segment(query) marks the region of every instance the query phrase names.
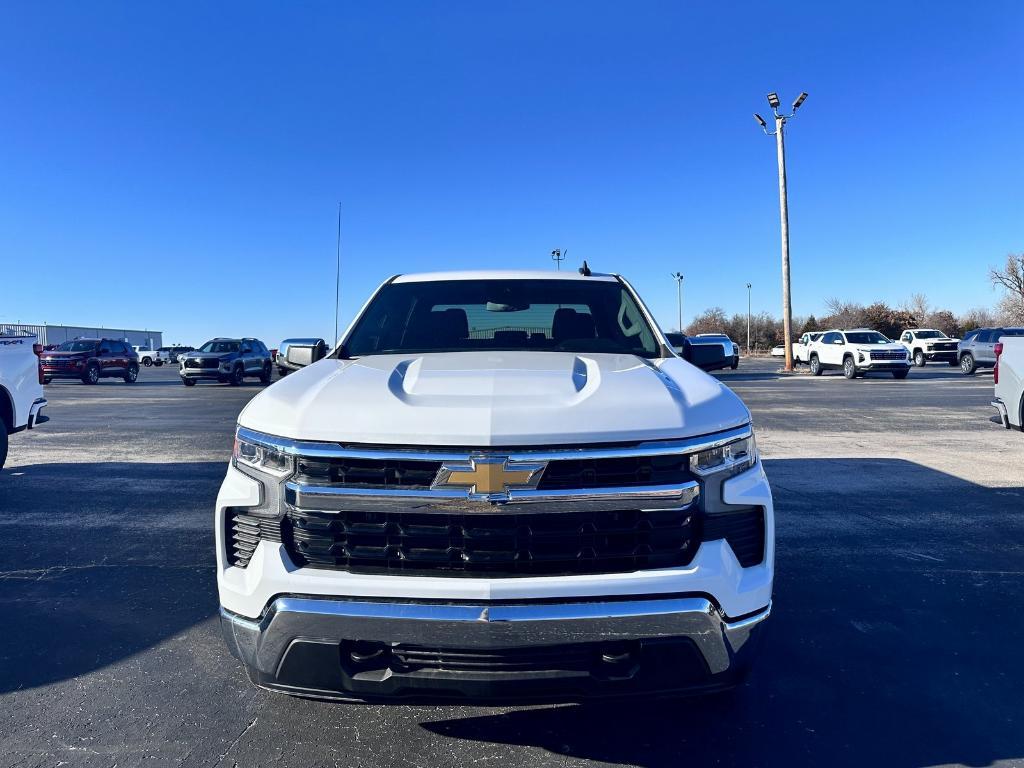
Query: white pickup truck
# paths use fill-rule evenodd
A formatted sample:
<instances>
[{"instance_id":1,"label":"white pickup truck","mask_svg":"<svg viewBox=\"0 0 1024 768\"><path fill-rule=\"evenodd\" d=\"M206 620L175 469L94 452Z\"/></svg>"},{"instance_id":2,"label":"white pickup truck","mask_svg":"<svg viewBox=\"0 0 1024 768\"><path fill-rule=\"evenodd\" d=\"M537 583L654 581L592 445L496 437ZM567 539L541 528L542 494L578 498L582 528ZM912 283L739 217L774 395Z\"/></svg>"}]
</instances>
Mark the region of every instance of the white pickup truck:
<instances>
[{"instance_id":1,"label":"white pickup truck","mask_svg":"<svg viewBox=\"0 0 1024 768\"><path fill-rule=\"evenodd\" d=\"M1024 431L1024 336L1013 336L1005 335L995 345L996 362L994 369L994 399L991 406L995 407L1004 426L1008 429L1012 428Z\"/></svg>"},{"instance_id":2,"label":"white pickup truck","mask_svg":"<svg viewBox=\"0 0 1024 768\"><path fill-rule=\"evenodd\" d=\"M461 272L395 276L378 288L333 352L256 394L239 416L233 454L215 505L217 572L223 637L254 683L270 689L320 698L384 700L400 698L557 699L723 690L742 680L771 607L774 551L773 498L754 443L750 412L730 389L676 355L632 287L622 277L584 272Z\"/></svg>"},{"instance_id":3,"label":"white pickup truck","mask_svg":"<svg viewBox=\"0 0 1024 768\"><path fill-rule=\"evenodd\" d=\"M34 335L0 335L0 470L4 466L8 452L8 436L25 429L31 429L46 419L40 414L47 402L43 395L42 375L38 356L42 349Z\"/></svg>"},{"instance_id":4,"label":"white pickup truck","mask_svg":"<svg viewBox=\"0 0 1024 768\"><path fill-rule=\"evenodd\" d=\"M800 363L809 364L812 344L824 335L824 331L819 332L807 332L803 333L798 341L793 344L793 356L795 362Z\"/></svg>"}]
</instances>

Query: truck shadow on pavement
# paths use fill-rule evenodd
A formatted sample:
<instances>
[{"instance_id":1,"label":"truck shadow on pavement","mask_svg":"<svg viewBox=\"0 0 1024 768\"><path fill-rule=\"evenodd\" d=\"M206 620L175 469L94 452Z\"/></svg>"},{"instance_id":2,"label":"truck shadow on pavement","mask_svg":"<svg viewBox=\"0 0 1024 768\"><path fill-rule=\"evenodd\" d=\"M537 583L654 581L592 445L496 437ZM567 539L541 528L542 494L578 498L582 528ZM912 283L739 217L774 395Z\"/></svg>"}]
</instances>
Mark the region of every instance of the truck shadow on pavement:
<instances>
[{"instance_id":1,"label":"truck shadow on pavement","mask_svg":"<svg viewBox=\"0 0 1024 768\"><path fill-rule=\"evenodd\" d=\"M908 461L889 459L764 460L775 493L778 549L774 611L757 666L747 686L731 694L704 699L654 700L515 710L469 717L423 718L421 728L445 737L543 748L554 755L641 766L746 765L831 765L916 766L955 763L977 766L1024 758L1022 711L1024 604L1024 488L986 488Z\"/></svg>"},{"instance_id":2,"label":"truck shadow on pavement","mask_svg":"<svg viewBox=\"0 0 1024 768\"><path fill-rule=\"evenodd\" d=\"M7 467L0 475L0 612L4 619L0 641L0 693L40 686L92 672L156 644L216 614L217 606L211 513L225 462L161 463L110 463L58 463Z\"/></svg>"}]
</instances>

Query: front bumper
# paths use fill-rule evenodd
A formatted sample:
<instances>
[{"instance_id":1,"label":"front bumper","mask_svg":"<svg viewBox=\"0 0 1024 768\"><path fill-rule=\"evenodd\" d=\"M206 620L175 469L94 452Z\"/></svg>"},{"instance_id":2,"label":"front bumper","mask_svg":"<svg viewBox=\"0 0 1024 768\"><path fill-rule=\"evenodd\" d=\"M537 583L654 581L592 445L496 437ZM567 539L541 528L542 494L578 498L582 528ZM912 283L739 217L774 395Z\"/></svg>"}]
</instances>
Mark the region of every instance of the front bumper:
<instances>
[{"instance_id":1,"label":"front bumper","mask_svg":"<svg viewBox=\"0 0 1024 768\"><path fill-rule=\"evenodd\" d=\"M924 354L926 361L935 361L954 362L958 360L958 354L956 350L949 350L945 351L939 351L925 352Z\"/></svg>"},{"instance_id":2,"label":"front bumper","mask_svg":"<svg viewBox=\"0 0 1024 768\"><path fill-rule=\"evenodd\" d=\"M179 368L179 374L182 378L193 379L199 379L222 380L227 378L231 372L230 366L226 368Z\"/></svg>"},{"instance_id":3,"label":"front bumper","mask_svg":"<svg viewBox=\"0 0 1024 768\"><path fill-rule=\"evenodd\" d=\"M754 653L760 629L771 610L771 603L749 616L731 621L705 596L659 596L640 599L571 602L457 603L329 599L283 596L275 599L260 619L247 619L221 608L221 628L231 653L243 662L252 682L267 688L323 698L365 699L466 697L475 700L573 700L592 697L668 693L704 692L731 687L741 681Z\"/></svg>"},{"instance_id":4,"label":"front bumper","mask_svg":"<svg viewBox=\"0 0 1024 768\"><path fill-rule=\"evenodd\" d=\"M880 371L907 370L911 368L911 364L910 360L880 360L874 361L868 360L863 362L857 363L857 370L869 372L872 371Z\"/></svg>"}]
</instances>

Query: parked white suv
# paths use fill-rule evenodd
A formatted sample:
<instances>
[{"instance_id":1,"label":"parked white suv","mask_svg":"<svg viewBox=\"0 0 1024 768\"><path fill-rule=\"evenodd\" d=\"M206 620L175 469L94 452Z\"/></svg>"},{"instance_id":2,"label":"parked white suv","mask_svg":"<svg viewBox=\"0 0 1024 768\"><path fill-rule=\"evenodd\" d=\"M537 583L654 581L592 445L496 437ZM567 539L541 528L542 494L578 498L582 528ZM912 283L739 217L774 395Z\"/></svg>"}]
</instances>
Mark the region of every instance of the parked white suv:
<instances>
[{"instance_id":1,"label":"parked white suv","mask_svg":"<svg viewBox=\"0 0 1024 768\"><path fill-rule=\"evenodd\" d=\"M597 695L720 690L741 681L771 605L774 549L773 499L755 447L749 411L731 390L676 355L631 287L620 276L546 272L465 272L396 276L381 285L330 356L290 374L253 398L239 416L234 452L216 503L217 576L224 638L257 686L324 698L380 699L461 695L472 699L574 699Z\"/></svg>"},{"instance_id":2,"label":"parked white suv","mask_svg":"<svg viewBox=\"0 0 1024 768\"><path fill-rule=\"evenodd\" d=\"M941 331L936 329L907 329L900 336L900 343L908 352L914 364L919 367L924 367L928 361L945 361L951 366L958 366L958 347L959 339L949 337Z\"/></svg>"},{"instance_id":3,"label":"parked white suv","mask_svg":"<svg viewBox=\"0 0 1024 768\"><path fill-rule=\"evenodd\" d=\"M877 371L890 372L895 379L906 379L910 369L910 362L907 350L900 344L892 341L879 332L869 329L829 330L810 345L809 360L810 372L817 377L827 369L840 369L848 380Z\"/></svg>"}]
</instances>

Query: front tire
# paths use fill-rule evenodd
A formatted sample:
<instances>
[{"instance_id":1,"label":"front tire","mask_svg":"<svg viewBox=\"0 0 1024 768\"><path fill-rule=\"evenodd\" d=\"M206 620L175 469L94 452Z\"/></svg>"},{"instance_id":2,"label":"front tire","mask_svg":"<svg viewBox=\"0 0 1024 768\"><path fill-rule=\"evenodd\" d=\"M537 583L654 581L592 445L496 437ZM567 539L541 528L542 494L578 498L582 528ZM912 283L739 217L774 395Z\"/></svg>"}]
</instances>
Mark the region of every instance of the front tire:
<instances>
[{"instance_id":1,"label":"front tire","mask_svg":"<svg viewBox=\"0 0 1024 768\"><path fill-rule=\"evenodd\" d=\"M231 386L239 386L243 383L244 375L244 369L240 366L236 366L232 371L228 381Z\"/></svg>"},{"instance_id":2,"label":"front tire","mask_svg":"<svg viewBox=\"0 0 1024 768\"><path fill-rule=\"evenodd\" d=\"M977 368L975 359L971 353L965 353L960 360L960 369L964 375L970 375L974 374Z\"/></svg>"},{"instance_id":3,"label":"front tire","mask_svg":"<svg viewBox=\"0 0 1024 768\"><path fill-rule=\"evenodd\" d=\"M158 359L154 363L155 367L159 367L163 365L163 361Z\"/></svg>"},{"instance_id":4,"label":"front tire","mask_svg":"<svg viewBox=\"0 0 1024 768\"><path fill-rule=\"evenodd\" d=\"M196 381L193 379L182 377L181 379L184 386L188 387L192 387L196 385Z\"/></svg>"},{"instance_id":5,"label":"front tire","mask_svg":"<svg viewBox=\"0 0 1024 768\"><path fill-rule=\"evenodd\" d=\"M263 368L260 377L261 384L268 385L271 383L272 377L272 367L270 363L267 363Z\"/></svg>"},{"instance_id":6,"label":"front tire","mask_svg":"<svg viewBox=\"0 0 1024 768\"><path fill-rule=\"evenodd\" d=\"M914 364L918 367L924 367L926 364L926 359L924 353L920 350L916 350L914 354L913 360Z\"/></svg>"},{"instance_id":7,"label":"front tire","mask_svg":"<svg viewBox=\"0 0 1024 768\"><path fill-rule=\"evenodd\" d=\"M83 373L82 378L83 383L91 385L94 385L98 383L100 376L100 371L99 366L95 363L91 363L87 365L86 369Z\"/></svg>"},{"instance_id":8,"label":"front tire","mask_svg":"<svg viewBox=\"0 0 1024 768\"><path fill-rule=\"evenodd\" d=\"M815 354L810 357L809 365L810 373L814 376L818 376L822 375L823 371L818 356Z\"/></svg>"},{"instance_id":9,"label":"front tire","mask_svg":"<svg viewBox=\"0 0 1024 768\"><path fill-rule=\"evenodd\" d=\"M143 365L147 367L151 367L153 363L152 362L151 358L146 357L142 361Z\"/></svg>"},{"instance_id":10,"label":"front tire","mask_svg":"<svg viewBox=\"0 0 1024 768\"><path fill-rule=\"evenodd\" d=\"M0 420L0 469L2 469L5 463L8 452L8 435L6 425Z\"/></svg>"},{"instance_id":11,"label":"front tire","mask_svg":"<svg viewBox=\"0 0 1024 768\"><path fill-rule=\"evenodd\" d=\"M125 375L123 376L125 383L131 384L136 382L139 372L139 368L137 364L130 364Z\"/></svg>"},{"instance_id":12,"label":"front tire","mask_svg":"<svg viewBox=\"0 0 1024 768\"><path fill-rule=\"evenodd\" d=\"M852 357L845 357L843 364L843 374L846 379L851 380L857 377L857 372L856 367Z\"/></svg>"},{"instance_id":13,"label":"front tire","mask_svg":"<svg viewBox=\"0 0 1024 768\"><path fill-rule=\"evenodd\" d=\"M894 379L902 380L907 378L909 373L909 368L902 370L893 370L892 375Z\"/></svg>"}]
</instances>

